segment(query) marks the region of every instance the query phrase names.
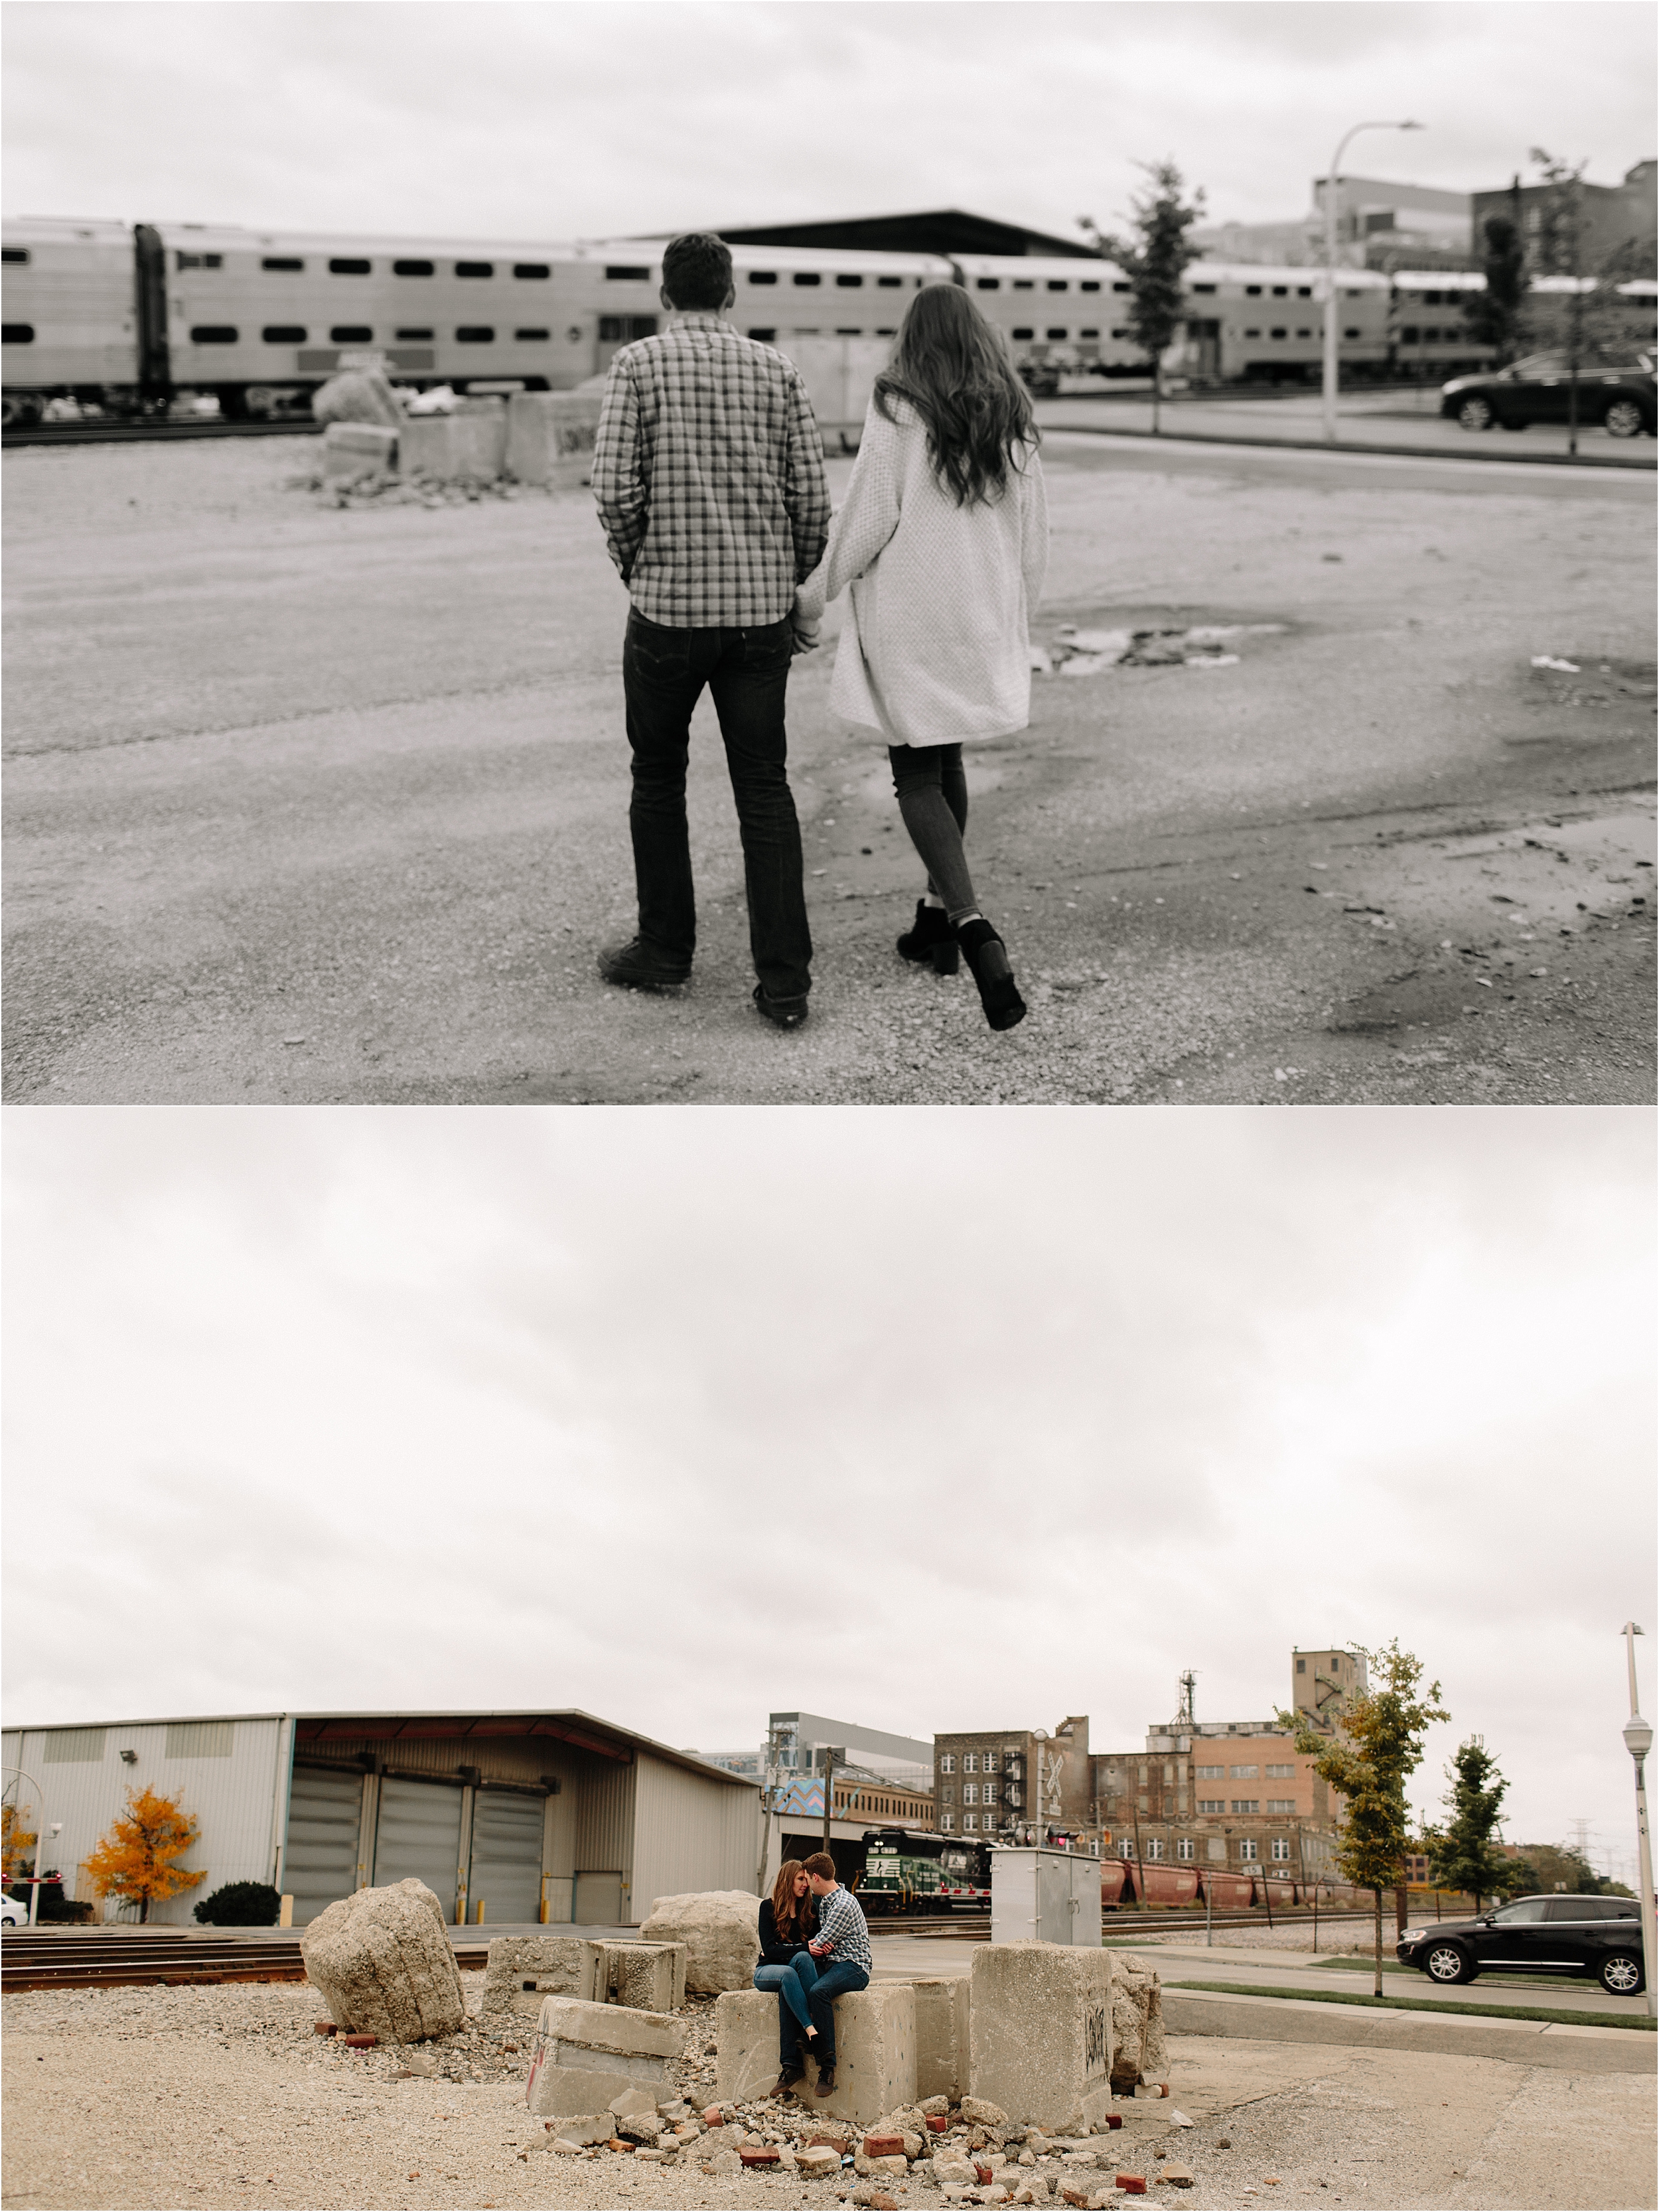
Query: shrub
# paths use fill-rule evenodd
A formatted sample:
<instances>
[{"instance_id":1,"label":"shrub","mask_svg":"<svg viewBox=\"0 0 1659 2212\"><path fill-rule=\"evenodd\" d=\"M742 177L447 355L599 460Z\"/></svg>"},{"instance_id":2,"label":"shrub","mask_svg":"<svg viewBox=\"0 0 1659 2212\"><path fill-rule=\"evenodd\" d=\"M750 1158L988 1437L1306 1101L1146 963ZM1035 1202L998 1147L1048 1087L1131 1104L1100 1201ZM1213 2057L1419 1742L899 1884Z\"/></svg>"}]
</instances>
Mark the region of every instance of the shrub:
<instances>
[{"instance_id":1,"label":"shrub","mask_svg":"<svg viewBox=\"0 0 1659 2212\"><path fill-rule=\"evenodd\" d=\"M224 1885L194 1907L194 1918L200 1923L226 1926L267 1926L277 1923L282 1899L276 1889L267 1882L241 1881Z\"/></svg>"}]
</instances>

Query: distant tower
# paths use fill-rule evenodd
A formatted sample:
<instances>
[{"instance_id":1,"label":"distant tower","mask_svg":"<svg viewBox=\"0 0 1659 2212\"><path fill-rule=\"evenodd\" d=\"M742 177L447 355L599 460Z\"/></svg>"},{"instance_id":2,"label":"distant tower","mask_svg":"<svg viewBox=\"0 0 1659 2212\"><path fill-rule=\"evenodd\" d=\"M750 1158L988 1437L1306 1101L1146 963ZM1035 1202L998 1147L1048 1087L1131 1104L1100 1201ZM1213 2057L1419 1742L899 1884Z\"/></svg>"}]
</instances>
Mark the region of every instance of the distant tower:
<instances>
[{"instance_id":1,"label":"distant tower","mask_svg":"<svg viewBox=\"0 0 1659 2212\"><path fill-rule=\"evenodd\" d=\"M1189 1669L1182 1673L1178 1679L1180 1698L1175 1725L1178 1732L1191 1733L1195 1726L1194 1704L1195 1673Z\"/></svg>"}]
</instances>

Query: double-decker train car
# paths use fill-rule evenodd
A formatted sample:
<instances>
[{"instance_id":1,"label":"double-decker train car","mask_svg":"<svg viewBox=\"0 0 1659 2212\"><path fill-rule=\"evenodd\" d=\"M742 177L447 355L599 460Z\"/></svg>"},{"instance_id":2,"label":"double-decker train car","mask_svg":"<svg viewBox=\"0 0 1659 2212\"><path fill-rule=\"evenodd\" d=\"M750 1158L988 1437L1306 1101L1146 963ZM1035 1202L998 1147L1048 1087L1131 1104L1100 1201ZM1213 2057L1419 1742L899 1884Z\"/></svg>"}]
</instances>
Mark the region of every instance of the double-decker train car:
<instances>
[{"instance_id":1,"label":"double-decker train car","mask_svg":"<svg viewBox=\"0 0 1659 2212\"><path fill-rule=\"evenodd\" d=\"M8 222L4 227L6 422L31 419L53 398L73 398L120 414L162 410L178 394L211 395L226 417L308 412L309 392L343 367L372 356L402 383L474 392L569 389L603 370L618 347L658 330L663 241L440 241L216 227ZM735 325L786 348L795 337L890 337L910 295L927 282L951 281L951 264L934 255L737 246Z\"/></svg>"},{"instance_id":2,"label":"double-decker train car","mask_svg":"<svg viewBox=\"0 0 1659 2212\"><path fill-rule=\"evenodd\" d=\"M932 1832L887 1827L865 1832L865 1871L857 1888L860 1899L869 1917L988 1911L991 1901L991 1845Z\"/></svg>"}]
</instances>

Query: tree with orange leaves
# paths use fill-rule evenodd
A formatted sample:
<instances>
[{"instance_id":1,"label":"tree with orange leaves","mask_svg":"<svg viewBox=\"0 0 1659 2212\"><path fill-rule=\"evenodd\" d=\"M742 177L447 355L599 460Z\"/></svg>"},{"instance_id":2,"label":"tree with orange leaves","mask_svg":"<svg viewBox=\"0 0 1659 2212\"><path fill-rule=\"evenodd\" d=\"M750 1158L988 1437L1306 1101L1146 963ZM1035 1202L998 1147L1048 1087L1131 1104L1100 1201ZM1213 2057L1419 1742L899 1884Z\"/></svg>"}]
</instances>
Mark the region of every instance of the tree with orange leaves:
<instances>
[{"instance_id":1,"label":"tree with orange leaves","mask_svg":"<svg viewBox=\"0 0 1659 2212\"><path fill-rule=\"evenodd\" d=\"M35 1832L23 1827L21 1822L23 1816L15 1804L6 1803L0 1810L0 1880L10 1883L21 1877L25 1855L32 1855L37 1839Z\"/></svg>"},{"instance_id":2,"label":"tree with orange leaves","mask_svg":"<svg viewBox=\"0 0 1659 2212\"><path fill-rule=\"evenodd\" d=\"M98 1896L139 1900L141 1922L147 1921L151 1902L161 1902L205 1881L207 1872L185 1870L175 1863L198 1839L198 1823L175 1802L146 1787L141 1791L129 1790L126 1814L117 1820L83 1863Z\"/></svg>"}]
</instances>

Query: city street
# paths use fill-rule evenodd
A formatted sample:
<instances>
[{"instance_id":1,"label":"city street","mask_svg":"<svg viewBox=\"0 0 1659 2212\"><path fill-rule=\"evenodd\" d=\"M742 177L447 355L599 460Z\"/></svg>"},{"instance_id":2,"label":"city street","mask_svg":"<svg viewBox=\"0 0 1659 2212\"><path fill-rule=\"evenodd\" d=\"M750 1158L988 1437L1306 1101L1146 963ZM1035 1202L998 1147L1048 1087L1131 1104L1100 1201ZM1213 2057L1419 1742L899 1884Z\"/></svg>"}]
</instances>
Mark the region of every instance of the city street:
<instances>
[{"instance_id":1,"label":"city street","mask_svg":"<svg viewBox=\"0 0 1659 2212\"><path fill-rule=\"evenodd\" d=\"M295 481L311 464L303 440L20 451L8 454L8 1098L39 1102L1634 1103L1652 1097L1653 723L1651 477L1641 471L1201 446L1054 432L1048 439L1054 551L1036 638L1063 649L1066 631L1164 631L1136 666L1063 651L1036 681L1032 728L970 757L975 887L1007 939L1032 1011L1006 1036L984 1028L970 981L907 969L891 950L919 887L878 743L829 717L830 650L796 665L790 726L817 951L812 1022L784 1037L753 1015L736 827L711 712L695 726L691 810L702 939L692 986L672 1001L606 989L592 959L633 921L619 662L625 604L585 493L338 510Z\"/></svg>"}]
</instances>

